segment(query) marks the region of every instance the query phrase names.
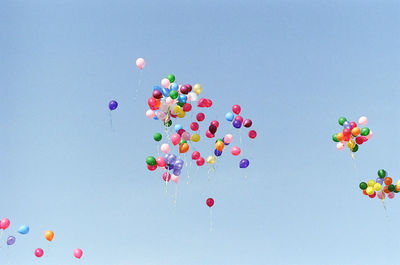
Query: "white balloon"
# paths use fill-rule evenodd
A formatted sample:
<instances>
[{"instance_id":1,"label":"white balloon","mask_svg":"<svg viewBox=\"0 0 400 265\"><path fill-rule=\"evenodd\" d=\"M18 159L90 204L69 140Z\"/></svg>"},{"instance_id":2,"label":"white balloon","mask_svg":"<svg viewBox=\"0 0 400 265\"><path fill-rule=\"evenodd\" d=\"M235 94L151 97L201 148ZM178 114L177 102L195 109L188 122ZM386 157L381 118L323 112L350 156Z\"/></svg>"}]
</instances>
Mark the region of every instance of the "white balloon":
<instances>
[{"instance_id":1,"label":"white balloon","mask_svg":"<svg viewBox=\"0 0 400 265\"><path fill-rule=\"evenodd\" d=\"M189 96L191 101L198 101L198 95L194 92L189 92L188 95Z\"/></svg>"},{"instance_id":2,"label":"white balloon","mask_svg":"<svg viewBox=\"0 0 400 265\"><path fill-rule=\"evenodd\" d=\"M337 149L340 150L344 150L345 149L345 145L341 142L337 143Z\"/></svg>"},{"instance_id":3,"label":"white balloon","mask_svg":"<svg viewBox=\"0 0 400 265\"><path fill-rule=\"evenodd\" d=\"M177 176L172 174L171 176L171 180L175 182L176 183L178 183L180 178L180 176Z\"/></svg>"},{"instance_id":4,"label":"white balloon","mask_svg":"<svg viewBox=\"0 0 400 265\"><path fill-rule=\"evenodd\" d=\"M358 123L360 125L366 125L368 122L368 118L364 116L363 116L359 118Z\"/></svg>"}]
</instances>

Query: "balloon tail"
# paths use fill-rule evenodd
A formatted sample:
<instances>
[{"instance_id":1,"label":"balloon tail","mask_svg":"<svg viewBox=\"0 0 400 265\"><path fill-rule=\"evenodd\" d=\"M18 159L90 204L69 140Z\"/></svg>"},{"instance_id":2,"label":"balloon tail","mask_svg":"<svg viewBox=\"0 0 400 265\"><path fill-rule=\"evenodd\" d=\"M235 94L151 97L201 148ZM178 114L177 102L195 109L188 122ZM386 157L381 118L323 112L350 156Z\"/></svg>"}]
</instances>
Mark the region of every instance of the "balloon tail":
<instances>
[{"instance_id":1,"label":"balloon tail","mask_svg":"<svg viewBox=\"0 0 400 265\"><path fill-rule=\"evenodd\" d=\"M112 118L111 109L109 113L110 125L111 131L114 131L113 126Z\"/></svg>"},{"instance_id":2,"label":"balloon tail","mask_svg":"<svg viewBox=\"0 0 400 265\"><path fill-rule=\"evenodd\" d=\"M189 169L190 169L192 164L192 160L190 160L189 166L187 168L187 184L189 184L190 177L190 173Z\"/></svg>"},{"instance_id":3,"label":"balloon tail","mask_svg":"<svg viewBox=\"0 0 400 265\"><path fill-rule=\"evenodd\" d=\"M178 188L178 184L176 184L175 192L174 197L174 209L176 209L177 203L177 198Z\"/></svg>"},{"instance_id":4,"label":"balloon tail","mask_svg":"<svg viewBox=\"0 0 400 265\"><path fill-rule=\"evenodd\" d=\"M136 101L138 97L138 93L141 87L141 84L142 80L141 82L142 76L142 70L139 70L139 73L138 84L135 91L135 101Z\"/></svg>"},{"instance_id":5,"label":"balloon tail","mask_svg":"<svg viewBox=\"0 0 400 265\"><path fill-rule=\"evenodd\" d=\"M354 161L355 157L354 152L351 152L351 156Z\"/></svg>"},{"instance_id":6,"label":"balloon tail","mask_svg":"<svg viewBox=\"0 0 400 265\"><path fill-rule=\"evenodd\" d=\"M213 230L213 223L212 212L212 208L210 208L210 232L214 231Z\"/></svg>"},{"instance_id":7,"label":"balloon tail","mask_svg":"<svg viewBox=\"0 0 400 265\"><path fill-rule=\"evenodd\" d=\"M384 207L386 217L388 218L387 210L386 206L384 202L384 198L383 195L381 200L382 200L383 209Z\"/></svg>"}]
</instances>

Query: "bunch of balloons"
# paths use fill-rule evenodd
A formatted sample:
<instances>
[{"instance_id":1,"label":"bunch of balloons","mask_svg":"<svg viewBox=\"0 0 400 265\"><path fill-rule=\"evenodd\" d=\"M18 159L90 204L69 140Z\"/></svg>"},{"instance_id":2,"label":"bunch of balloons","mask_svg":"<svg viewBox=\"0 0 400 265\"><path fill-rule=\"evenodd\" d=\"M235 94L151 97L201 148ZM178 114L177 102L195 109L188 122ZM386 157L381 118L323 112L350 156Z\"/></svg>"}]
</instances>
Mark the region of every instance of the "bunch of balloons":
<instances>
[{"instance_id":1,"label":"bunch of balloons","mask_svg":"<svg viewBox=\"0 0 400 265\"><path fill-rule=\"evenodd\" d=\"M358 119L358 125L355 121L349 122L345 117L341 117L337 120L342 127L343 125L343 129L341 132L333 134L332 138L334 142L337 142L337 150L344 150L346 146L349 148L352 154L358 151L360 145L367 141L373 137L373 133L368 127L360 128L359 126L367 125L368 121L367 117L363 116Z\"/></svg>"},{"instance_id":2,"label":"bunch of balloons","mask_svg":"<svg viewBox=\"0 0 400 265\"><path fill-rule=\"evenodd\" d=\"M178 176L180 176L182 168L183 168L184 162L182 159L178 159L176 155L168 153L166 153L164 157L160 156L156 158L153 156L148 156L146 159L146 163L149 170L152 171L156 170L158 166L159 167L164 170L163 175L163 179L168 182L171 177L171 174L167 172L172 171L173 175Z\"/></svg>"},{"instance_id":3,"label":"bunch of balloons","mask_svg":"<svg viewBox=\"0 0 400 265\"><path fill-rule=\"evenodd\" d=\"M367 182L362 182L358 185L363 192L363 194L368 196L371 198L375 198L376 196L380 199L383 200L387 194L389 199L393 199L395 197L395 193L398 193L400 190L400 179L394 186L392 178L388 176L387 171L383 170L385 169L381 169L379 170L378 171L378 176L375 181L372 179Z\"/></svg>"}]
</instances>

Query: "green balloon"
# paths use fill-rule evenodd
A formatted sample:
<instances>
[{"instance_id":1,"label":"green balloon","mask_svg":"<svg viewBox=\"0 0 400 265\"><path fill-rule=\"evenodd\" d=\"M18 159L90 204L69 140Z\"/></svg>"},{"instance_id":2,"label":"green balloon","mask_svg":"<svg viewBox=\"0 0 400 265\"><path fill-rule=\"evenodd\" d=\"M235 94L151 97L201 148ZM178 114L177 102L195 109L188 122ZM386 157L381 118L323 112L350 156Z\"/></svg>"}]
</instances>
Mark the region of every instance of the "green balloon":
<instances>
[{"instance_id":1,"label":"green balloon","mask_svg":"<svg viewBox=\"0 0 400 265\"><path fill-rule=\"evenodd\" d=\"M216 143L220 141L223 142L223 140L222 139L218 139L214 142Z\"/></svg>"},{"instance_id":2,"label":"green balloon","mask_svg":"<svg viewBox=\"0 0 400 265\"><path fill-rule=\"evenodd\" d=\"M175 76L173 74L169 74L168 76L167 74L167 79L171 82L169 83L173 83L175 80Z\"/></svg>"},{"instance_id":3,"label":"green balloon","mask_svg":"<svg viewBox=\"0 0 400 265\"><path fill-rule=\"evenodd\" d=\"M179 144L180 145L184 144L182 143L187 143L187 141L183 139L182 138Z\"/></svg>"},{"instance_id":4,"label":"green balloon","mask_svg":"<svg viewBox=\"0 0 400 265\"><path fill-rule=\"evenodd\" d=\"M166 127L170 127L172 124L172 120L168 120L170 121L164 123L164 124Z\"/></svg>"},{"instance_id":5,"label":"green balloon","mask_svg":"<svg viewBox=\"0 0 400 265\"><path fill-rule=\"evenodd\" d=\"M177 102L177 106L178 105L181 107L183 107L186 103Z\"/></svg>"},{"instance_id":6,"label":"green balloon","mask_svg":"<svg viewBox=\"0 0 400 265\"><path fill-rule=\"evenodd\" d=\"M337 134L333 134L332 137L333 141L335 142L339 142L339 140L337 138Z\"/></svg>"},{"instance_id":7,"label":"green balloon","mask_svg":"<svg viewBox=\"0 0 400 265\"><path fill-rule=\"evenodd\" d=\"M381 178L385 178L387 174L385 170L384 169L380 169L379 171L378 169L378 176Z\"/></svg>"},{"instance_id":8,"label":"green balloon","mask_svg":"<svg viewBox=\"0 0 400 265\"><path fill-rule=\"evenodd\" d=\"M161 133L156 133L153 135L153 139L156 141L161 141L162 140L162 136Z\"/></svg>"},{"instance_id":9,"label":"green balloon","mask_svg":"<svg viewBox=\"0 0 400 265\"><path fill-rule=\"evenodd\" d=\"M178 96L178 92L176 90L172 90L169 95L172 99L176 99Z\"/></svg>"},{"instance_id":10,"label":"green balloon","mask_svg":"<svg viewBox=\"0 0 400 265\"><path fill-rule=\"evenodd\" d=\"M363 182L362 181L359 185L360 189L364 190L368 187L367 183Z\"/></svg>"},{"instance_id":11,"label":"green balloon","mask_svg":"<svg viewBox=\"0 0 400 265\"><path fill-rule=\"evenodd\" d=\"M392 192L395 190L395 186L392 184L391 183L388 187L388 190Z\"/></svg>"},{"instance_id":12,"label":"green balloon","mask_svg":"<svg viewBox=\"0 0 400 265\"><path fill-rule=\"evenodd\" d=\"M348 120L344 117L340 117L338 120L339 124L343 126L344 122Z\"/></svg>"},{"instance_id":13,"label":"green balloon","mask_svg":"<svg viewBox=\"0 0 400 265\"><path fill-rule=\"evenodd\" d=\"M357 152L359 148L360 147L356 144L352 150L352 152Z\"/></svg>"},{"instance_id":14,"label":"green balloon","mask_svg":"<svg viewBox=\"0 0 400 265\"><path fill-rule=\"evenodd\" d=\"M361 129L361 135L363 136L365 136L369 135L370 131L370 129L366 127Z\"/></svg>"},{"instance_id":15,"label":"green balloon","mask_svg":"<svg viewBox=\"0 0 400 265\"><path fill-rule=\"evenodd\" d=\"M147 166L148 165L152 166L156 165L156 161L155 157L151 156L148 156L146 159Z\"/></svg>"}]
</instances>

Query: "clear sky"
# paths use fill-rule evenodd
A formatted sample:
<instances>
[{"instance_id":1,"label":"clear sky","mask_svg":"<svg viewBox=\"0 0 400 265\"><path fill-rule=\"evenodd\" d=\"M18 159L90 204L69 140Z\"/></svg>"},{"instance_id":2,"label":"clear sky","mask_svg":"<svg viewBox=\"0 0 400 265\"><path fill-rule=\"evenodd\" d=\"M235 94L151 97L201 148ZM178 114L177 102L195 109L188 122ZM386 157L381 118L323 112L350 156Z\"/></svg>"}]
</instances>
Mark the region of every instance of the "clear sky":
<instances>
[{"instance_id":1,"label":"clear sky","mask_svg":"<svg viewBox=\"0 0 400 265\"><path fill-rule=\"evenodd\" d=\"M1 190L0 217L10 217L12 224L3 237L14 233L20 224L31 225L31 234L18 237L13 248L0 248L0 264L25 265L35 264L58 265L84 264L99 265L236 265L250 264L297 265L329 265L394 264L400 247L398 232L400 196L386 202L387 217L380 201L363 196L358 187L360 181L376 178L377 170L384 167L396 181L400 176L399 152L400 148L399 104L400 96L400 1L147 1L35 1L5 0L0 7L0 95L2 103L0 150ZM233 104L241 104L243 116L252 118L259 137L250 142L243 129L242 154L250 159L251 164L247 171L238 169L238 160L226 152L208 181L206 166L187 184L185 175L179 184L176 209L173 202L176 184L170 183L167 194L159 172L149 172L144 164L145 157L156 153L156 144L152 139L153 133L161 130L160 124L145 117L146 103L154 85L169 73L175 73L178 83L202 83L204 96L214 100L213 109L205 114L210 119L218 118L221 122L220 133L230 130L223 117ZM354 121L363 115L368 116L375 137L359 148L354 164L348 151L338 152L330 136L340 129L336 119L343 115ZM135 97L139 76L135 63L137 56L147 60L137 101ZM112 114L114 133L110 128L107 103L115 98L121 106ZM214 197L213 232L209 231L209 210L205 205L206 197ZM54 241L49 247L43 235L48 228L56 232ZM32 253L36 247L43 247L48 255L39 261ZM72 255L73 248L84 249L84 258L78 262Z\"/></svg>"}]
</instances>

